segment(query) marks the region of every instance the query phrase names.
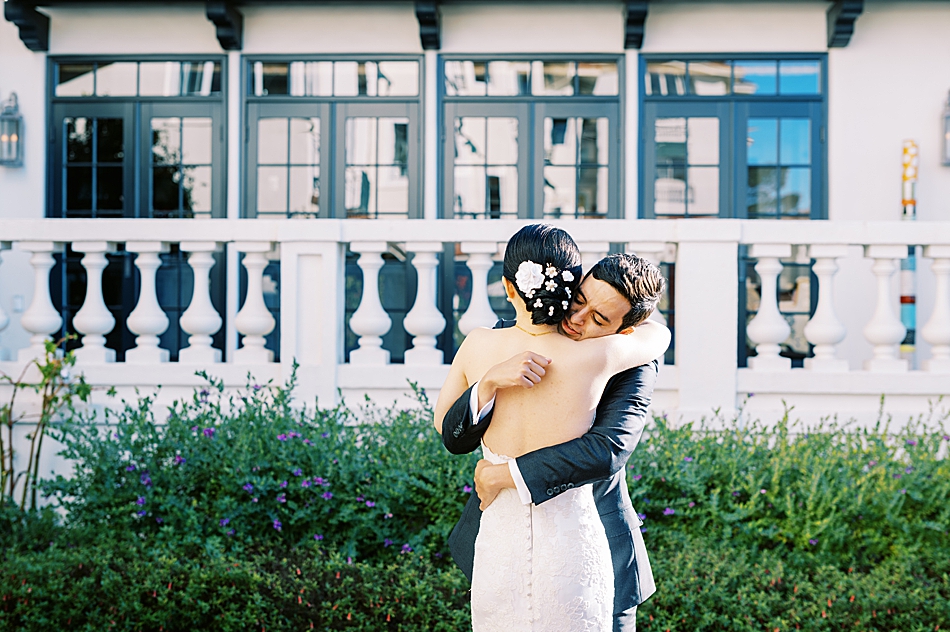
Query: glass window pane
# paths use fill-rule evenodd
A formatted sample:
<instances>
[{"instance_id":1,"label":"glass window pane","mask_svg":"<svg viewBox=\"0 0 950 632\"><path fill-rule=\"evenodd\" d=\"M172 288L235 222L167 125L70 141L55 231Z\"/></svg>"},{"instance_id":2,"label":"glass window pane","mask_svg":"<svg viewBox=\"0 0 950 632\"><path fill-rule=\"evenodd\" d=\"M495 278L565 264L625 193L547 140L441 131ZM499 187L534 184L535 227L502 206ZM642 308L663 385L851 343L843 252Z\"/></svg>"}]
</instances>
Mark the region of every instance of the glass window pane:
<instances>
[{"instance_id":1,"label":"glass window pane","mask_svg":"<svg viewBox=\"0 0 950 632\"><path fill-rule=\"evenodd\" d=\"M369 117L351 117L346 119L345 126L345 147L346 165L358 164L363 165L371 165L376 164L377 135L377 118Z\"/></svg>"},{"instance_id":2,"label":"glass window pane","mask_svg":"<svg viewBox=\"0 0 950 632\"><path fill-rule=\"evenodd\" d=\"M408 163L408 118L378 118L378 143L376 164L384 165L403 164Z\"/></svg>"},{"instance_id":3,"label":"glass window pane","mask_svg":"<svg viewBox=\"0 0 950 632\"><path fill-rule=\"evenodd\" d=\"M546 218L571 217L575 216L577 199L576 184L577 173L575 167L566 167L546 166L544 170L543 193L543 213Z\"/></svg>"},{"instance_id":4,"label":"glass window pane","mask_svg":"<svg viewBox=\"0 0 950 632\"><path fill-rule=\"evenodd\" d=\"M96 96L135 96L137 91L137 62L99 62L96 74Z\"/></svg>"},{"instance_id":5,"label":"glass window pane","mask_svg":"<svg viewBox=\"0 0 950 632\"><path fill-rule=\"evenodd\" d=\"M488 63L488 76L489 80L488 91L488 96L517 96L530 94L529 84L530 68L530 62L499 61L493 61Z\"/></svg>"},{"instance_id":6,"label":"glass window pane","mask_svg":"<svg viewBox=\"0 0 950 632\"><path fill-rule=\"evenodd\" d=\"M687 122L687 153L689 165L719 165L719 147L720 143L719 128L719 119L715 117L690 117Z\"/></svg>"},{"instance_id":7,"label":"glass window pane","mask_svg":"<svg viewBox=\"0 0 950 632\"><path fill-rule=\"evenodd\" d=\"M810 165L810 142L811 132L809 119L780 119L780 159L782 165Z\"/></svg>"},{"instance_id":8,"label":"glass window pane","mask_svg":"<svg viewBox=\"0 0 950 632\"><path fill-rule=\"evenodd\" d=\"M254 94L260 97L270 95L280 95L289 94L290 84L288 75L287 62L262 62L258 61L254 63Z\"/></svg>"},{"instance_id":9,"label":"glass window pane","mask_svg":"<svg viewBox=\"0 0 950 632\"><path fill-rule=\"evenodd\" d=\"M687 175L688 181L687 209L690 216L699 215L719 215L719 167L689 167Z\"/></svg>"},{"instance_id":10,"label":"glass window pane","mask_svg":"<svg viewBox=\"0 0 950 632\"><path fill-rule=\"evenodd\" d=\"M550 62L534 61L532 65L532 93L536 95L557 96L569 96L574 94L574 88L575 66L573 62Z\"/></svg>"},{"instance_id":11,"label":"glass window pane","mask_svg":"<svg viewBox=\"0 0 950 632\"><path fill-rule=\"evenodd\" d=\"M339 96L358 96L360 93L360 64L357 62L347 62L334 62L334 95Z\"/></svg>"},{"instance_id":12,"label":"glass window pane","mask_svg":"<svg viewBox=\"0 0 950 632\"><path fill-rule=\"evenodd\" d=\"M333 92L333 63L328 61L320 62L291 62L290 67L290 94L294 96L331 96Z\"/></svg>"},{"instance_id":13,"label":"glass window pane","mask_svg":"<svg viewBox=\"0 0 950 632\"><path fill-rule=\"evenodd\" d=\"M92 167L67 167L65 176L66 210L92 210Z\"/></svg>"},{"instance_id":14,"label":"glass window pane","mask_svg":"<svg viewBox=\"0 0 950 632\"><path fill-rule=\"evenodd\" d=\"M97 154L96 159L98 163L122 163L124 156L124 145L123 141L124 135L123 119L99 118L96 123L97 135Z\"/></svg>"},{"instance_id":15,"label":"glass window pane","mask_svg":"<svg viewBox=\"0 0 950 632\"><path fill-rule=\"evenodd\" d=\"M599 168L582 168L578 170L577 216L607 216L607 190L608 168L601 167Z\"/></svg>"},{"instance_id":16,"label":"glass window pane","mask_svg":"<svg viewBox=\"0 0 950 632\"><path fill-rule=\"evenodd\" d=\"M378 63L378 77L379 83L378 96L417 96L419 92L419 63L414 61L385 61Z\"/></svg>"},{"instance_id":17,"label":"glass window pane","mask_svg":"<svg viewBox=\"0 0 950 632\"><path fill-rule=\"evenodd\" d=\"M94 65L90 63L76 63L74 64L59 64L57 85L55 91L55 96L92 96L94 89Z\"/></svg>"},{"instance_id":18,"label":"glass window pane","mask_svg":"<svg viewBox=\"0 0 950 632\"><path fill-rule=\"evenodd\" d=\"M783 215L807 217L811 214L811 169L806 167L798 168L782 168L780 172L781 182L780 181L781 203L780 211Z\"/></svg>"},{"instance_id":19,"label":"glass window pane","mask_svg":"<svg viewBox=\"0 0 950 632\"><path fill-rule=\"evenodd\" d=\"M617 64L612 62L578 62L576 71L578 76L578 95L614 96L619 94L619 77Z\"/></svg>"},{"instance_id":20,"label":"glass window pane","mask_svg":"<svg viewBox=\"0 0 950 632\"><path fill-rule=\"evenodd\" d=\"M207 61L203 62L182 62L182 94L190 96L207 96L220 93L220 66L218 62ZM286 76L285 78L285 92L286 94Z\"/></svg>"},{"instance_id":21,"label":"glass window pane","mask_svg":"<svg viewBox=\"0 0 950 632\"><path fill-rule=\"evenodd\" d=\"M316 217L320 210L319 196L320 198L319 177L320 170L318 166L299 166L290 168L290 213L301 214Z\"/></svg>"},{"instance_id":22,"label":"glass window pane","mask_svg":"<svg viewBox=\"0 0 950 632\"><path fill-rule=\"evenodd\" d=\"M283 167L273 167L259 166L257 170L257 212L285 212L287 208L287 169Z\"/></svg>"},{"instance_id":23,"label":"glass window pane","mask_svg":"<svg viewBox=\"0 0 950 632\"><path fill-rule=\"evenodd\" d=\"M480 166L455 166L454 171L454 192L455 196L454 209L454 215L483 215L486 209L485 203L486 181L485 168Z\"/></svg>"},{"instance_id":24,"label":"glass window pane","mask_svg":"<svg viewBox=\"0 0 950 632\"><path fill-rule=\"evenodd\" d=\"M455 141L456 151L455 164L484 164L486 157L486 146L485 142L486 130L486 119L479 117L463 117L455 119Z\"/></svg>"},{"instance_id":25,"label":"glass window pane","mask_svg":"<svg viewBox=\"0 0 950 632\"><path fill-rule=\"evenodd\" d=\"M406 170L397 166L380 166L377 170L377 209L379 213L395 213L404 214L408 213L409 181Z\"/></svg>"},{"instance_id":26,"label":"glass window pane","mask_svg":"<svg viewBox=\"0 0 950 632\"><path fill-rule=\"evenodd\" d=\"M733 92L738 95L774 95L777 91L777 65L775 61L748 61L742 60L734 62L734 79Z\"/></svg>"},{"instance_id":27,"label":"glass window pane","mask_svg":"<svg viewBox=\"0 0 950 632\"><path fill-rule=\"evenodd\" d=\"M487 186L487 206L489 217L495 218L504 215L516 215L518 203L518 178L517 167L492 166L487 168L486 182Z\"/></svg>"},{"instance_id":28,"label":"glass window pane","mask_svg":"<svg viewBox=\"0 0 950 632\"><path fill-rule=\"evenodd\" d=\"M358 91L359 95L372 96L379 96L378 90L379 84L378 66L376 62L358 62Z\"/></svg>"},{"instance_id":29,"label":"glass window pane","mask_svg":"<svg viewBox=\"0 0 950 632\"><path fill-rule=\"evenodd\" d=\"M686 118L657 118L655 124L656 165L673 164L685 164L687 156Z\"/></svg>"},{"instance_id":30,"label":"glass window pane","mask_svg":"<svg viewBox=\"0 0 950 632\"><path fill-rule=\"evenodd\" d=\"M178 96L181 92L181 62L168 62L142 62L139 66L139 95L144 96Z\"/></svg>"},{"instance_id":31,"label":"glass window pane","mask_svg":"<svg viewBox=\"0 0 950 632\"><path fill-rule=\"evenodd\" d=\"M192 211L194 217L206 216L210 218L211 206L211 188L212 170L210 166L203 166L199 167L186 167L182 169L182 182L183 210Z\"/></svg>"},{"instance_id":32,"label":"glass window pane","mask_svg":"<svg viewBox=\"0 0 950 632\"><path fill-rule=\"evenodd\" d=\"M686 212L686 168L681 166L669 166L661 168L658 167L654 184L654 213L658 216L684 216Z\"/></svg>"},{"instance_id":33,"label":"glass window pane","mask_svg":"<svg viewBox=\"0 0 950 632\"><path fill-rule=\"evenodd\" d=\"M212 164L212 119L203 117L190 117L182 119L182 164L201 165Z\"/></svg>"},{"instance_id":34,"label":"glass window pane","mask_svg":"<svg viewBox=\"0 0 950 632\"><path fill-rule=\"evenodd\" d=\"M319 118L290 118L290 163L300 165L318 165L320 161L321 123Z\"/></svg>"},{"instance_id":35,"label":"glass window pane","mask_svg":"<svg viewBox=\"0 0 950 632\"><path fill-rule=\"evenodd\" d=\"M180 155L181 146L180 129L181 119L174 117L167 118L152 118L150 122L152 133L152 150L153 162L157 164L176 164L180 162Z\"/></svg>"},{"instance_id":36,"label":"glass window pane","mask_svg":"<svg viewBox=\"0 0 950 632\"><path fill-rule=\"evenodd\" d=\"M344 177L344 201L347 217L365 218L372 217L376 211L375 197L376 189L376 178L375 167L346 167Z\"/></svg>"},{"instance_id":37,"label":"glass window pane","mask_svg":"<svg viewBox=\"0 0 950 632\"><path fill-rule=\"evenodd\" d=\"M731 77L731 63L727 61L699 61L689 63L689 90L691 95L706 96L719 96L728 94Z\"/></svg>"},{"instance_id":38,"label":"glass window pane","mask_svg":"<svg viewBox=\"0 0 950 632\"><path fill-rule=\"evenodd\" d=\"M808 95L820 94L820 61L796 61L791 60L779 62L779 94L789 95L793 94Z\"/></svg>"},{"instance_id":39,"label":"glass window pane","mask_svg":"<svg viewBox=\"0 0 950 632\"><path fill-rule=\"evenodd\" d=\"M493 117L487 119L487 163L495 165L516 165L518 161L518 118Z\"/></svg>"},{"instance_id":40,"label":"glass window pane","mask_svg":"<svg viewBox=\"0 0 950 632\"><path fill-rule=\"evenodd\" d=\"M152 172L152 209L156 211L176 211L180 208L179 203L179 190L180 174L177 167L153 167Z\"/></svg>"},{"instance_id":41,"label":"glass window pane","mask_svg":"<svg viewBox=\"0 0 950 632\"><path fill-rule=\"evenodd\" d=\"M445 83L445 92L447 96L485 96L487 92L487 64L483 62L463 61L446 61L444 65Z\"/></svg>"},{"instance_id":42,"label":"glass window pane","mask_svg":"<svg viewBox=\"0 0 950 632\"><path fill-rule=\"evenodd\" d=\"M609 143L609 120L604 117L595 119L576 119L579 127L578 135L580 142L579 162L583 164L591 165L595 164L606 165L608 161Z\"/></svg>"},{"instance_id":43,"label":"glass window pane","mask_svg":"<svg viewBox=\"0 0 950 632\"><path fill-rule=\"evenodd\" d=\"M262 118L258 120L258 156L257 160L258 164L286 164L288 147L288 119L282 118Z\"/></svg>"},{"instance_id":44,"label":"glass window pane","mask_svg":"<svg viewBox=\"0 0 950 632\"><path fill-rule=\"evenodd\" d=\"M749 218L753 219L761 217L776 217L776 201L778 192L777 169L773 167L748 167L747 209Z\"/></svg>"},{"instance_id":45,"label":"glass window pane","mask_svg":"<svg viewBox=\"0 0 950 632\"><path fill-rule=\"evenodd\" d=\"M575 165L577 160L577 147L576 143L577 135L576 118L554 118L546 117L544 121L544 153L546 163L556 165Z\"/></svg>"},{"instance_id":46,"label":"glass window pane","mask_svg":"<svg viewBox=\"0 0 950 632\"><path fill-rule=\"evenodd\" d=\"M92 162L92 136L93 120L88 118L81 117L64 119L66 146L66 158L67 162Z\"/></svg>"},{"instance_id":47,"label":"glass window pane","mask_svg":"<svg viewBox=\"0 0 950 632\"><path fill-rule=\"evenodd\" d=\"M776 165L778 156L778 119L750 118L748 122L747 137L747 165Z\"/></svg>"},{"instance_id":48,"label":"glass window pane","mask_svg":"<svg viewBox=\"0 0 950 632\"><path fill-rule=\"evenodd\" d=\"M686 94L686 62L680 61L651 61L647 63L645 81L645 94L649 96L682 96Z\"/></svg>"}]
</instances>

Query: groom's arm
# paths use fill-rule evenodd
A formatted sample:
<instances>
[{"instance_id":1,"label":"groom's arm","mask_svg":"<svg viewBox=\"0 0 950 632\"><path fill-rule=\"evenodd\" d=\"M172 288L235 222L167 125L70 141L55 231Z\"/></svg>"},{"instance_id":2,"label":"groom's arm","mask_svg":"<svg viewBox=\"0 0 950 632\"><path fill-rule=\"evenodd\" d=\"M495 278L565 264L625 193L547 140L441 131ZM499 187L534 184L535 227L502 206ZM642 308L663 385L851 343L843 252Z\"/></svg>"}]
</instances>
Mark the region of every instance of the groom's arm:
<instances>
[{"instance_id":1,"label":"groom's arm","mask_svg":"<svg viewBox=\"0 0 950 632\"><path fill-rule=\"evenodd\" d=\"M611 379L598 406L594 423L589 431L581 437L568 442L534 451L517 458L513 467L501 467L485 468L489 476L481 480L476 476L479 495L483 493L481 482L488 482L487 497L494 498L491 487L516 487L523 502L541 504L567 489L609 478L623 467L636 447L644 428L657 376L658 362L654 362L620 373Z\"/></svg>"},{"instance_id":2,"label":"groom's arm","mask_svg":"<svg viewBox=\"0 0 950 632\"><path fill-rule=\"evenodd\" d=\"M442 441L447 450L454 454L466 454L472 452L479 447L481 439L490 424L493 408L493 399L478 412L478 397L477 390L480 383L475 383L456 400L443 418L442 435Z\"/></svg>"}]
</instances>

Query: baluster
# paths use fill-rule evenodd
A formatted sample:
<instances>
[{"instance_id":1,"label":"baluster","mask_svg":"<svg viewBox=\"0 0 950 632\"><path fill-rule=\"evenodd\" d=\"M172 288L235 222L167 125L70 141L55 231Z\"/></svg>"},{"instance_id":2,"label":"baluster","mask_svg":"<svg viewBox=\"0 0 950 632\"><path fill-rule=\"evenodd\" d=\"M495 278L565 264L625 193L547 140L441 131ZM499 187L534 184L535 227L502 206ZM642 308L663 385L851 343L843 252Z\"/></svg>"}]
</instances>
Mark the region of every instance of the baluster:
<instances>
[{"instance_id":1,"label":"baluster","mask_svg":"<svg viewBox=\"0 0 950 632\"><path fill-rule=\"evenodd\" d=\"M235 326L238 332L243 335L243 346L234 353L234 362L240 364L268 363L273 361L273 352L265 348L265 337L274 329L276 322L265 304L263 294L263 272L268 264L267 254L274 248L271 242L236 242L235 246L236 250L244 253L243 262L247 276L247 290L244 304L235 317Z\"/></svg>"},{"instance_id":2,"label":"baluster","mask_svg":"<svg viewBox=\"0 0 950 632\"><path fill-rule=\"evenodd\" d=\"M179 362L193 364L217 363L221 361L221 350L212 347L212 336L221 329L222 319L212 304L210 296L210 270L215 264L213 253L220 250L220 245L216 242L182 242L180 246L181 252L188 252L188 263L193 273L193 294L189 306L181 316L179 323L182 329L189 334L189 346L179 351Z\"/></svg>"},{"instance_id":3,"label":"baluster","mask_svg":"<svg viewBox=\"0 0 950 632\"><path fill-rule=\"evenodd\" d=\"M9 317L3 309L1 304L0 306L0 331L2 331L8 326L9 322ZM9 250L11 247L11 242L0 241L0 253L5 250Z\"/></svg>"},{"instance_id":4,"label":"baluster","mask_svg":"<svg viewBox=\"0 0 950 632\"><path fill-rule=\"evenodd\" d=\"M662 242L629 242L626 246L626 251L633 253L644 258L658 268L661 266L663 254L666 250L667 245ZM664 325L668 322L658 308L654 310L649 319ZM660 360L664 359L661 356Z\"/></svg>"},{"instance_id":5,"label":"baluster","mask_svg":"<svg viewBox=\"0 0 950 632\"><path fill-rule=\"evenodd\" d=\"M390 352L382 348L382 336L388 332L391 326L391 319L383 308L379 297L378 280L379 271L383 265L382 253L387 251L386 242L353 242L350 247L351 251L360 254L358 263L363 275L363 290L359 306L350 319L350 329L359 336L359 348L350 352L350 363L355 364L389 364Z\"/></svg>"},{"instance_id":6,"label":"baluster","mask_svg":"<svg viewBox=\"0 0 950 632\"><path fill-rule=\"evenodd\" d=\"M950 246L931 245L924 247L923 252L924 257L933 259L932 266L936 282L933 311L930 318L921 331L922 338L932 345L931 358L923 362L924 370L932 372L950 372Z\"/></svg>"},{"instance_id":7,"label":"baluster","mask_svg":"<svg viewBox=\"0 0 950 632\"><path fill-rule=\"evenodd\" d=\"M127 242L126 251L136 253L135 264L139 271L140 281L140 291L138 301L134 309L129 315L126 322L128 329L136 335L136 346L125 353L126 362L136 364L147 364L169 362L169 351L159 347L159 336L167 330L169 320L157 301L156 282L156 273L161 264L160 254L169 252L168 244L163 242Z\"/></svg>"},{"instance_id":8,"label":"baluster","mask_svg":"<svg viewBox=\"0 0 950 632\"><path fill-rule=\"evenodd\" d=\"M591 267L608 254L610 247L610 242L579 242L578 246L581 252L583 273L586 274L591 268ZM543 266L545 262L541 262Z\"/></svg>"},{"instance_id":9,"label":"baluster","mask_svg":"<svg viewBox=\"0 0 950 632\"><path fill-rule=\"evenodd\" d=\"M436 306L436 272L438 261L435 253L441 252L444 246L439 242L407 242L406 250L414 253L412 263L417 273L417 292L415 302L403 321L404 329L413 336L413 347L405 352L405 363L416 365L439 365L443 363L444 353L436 348L436 338L445 328L445 319Z\"/></svg>"},{"instance_id":10,"label":"baluster","mask_svg":"<svg viewBox=\"0 0 950 632\"><path fill-rule=\"evenodd\" d=\"M899 358L899 346L906 334L906 329L894 312L891 288L891 277L897 269L896 261L907 257L907 247L903 245L867 245L865 249L865 257L876 259L871 269L877 278L877 300L875 312L863 331L866 338L874 347L872 359L864 362L865 370L876 372L900 372L907 371L908 361Z\"/></svg>"},{"instance_id":11,"label":"baluster","mask_svg":"<svg viewBox=\"0 0 950 632\"><path fill-rule=\"evenodd\" d=\"M34 280L33 297L27 310L23 312L20 322L22 327L31 334L30 347L19 351L18 360L22 362L45 356L45 344L52 334L59 331L62 325L62 318L52 305L49 287L49 273L55 262L53 253L62 251L62 244L55 242L20 242L16 244L19 249L32 253L30 263L34 271Z\"/></svg>"},{"instance_id":12,"label":"baluster","mask_svg":"<svg viewBox=\"0 0 950 632\"><path fill-rule=\"evenodd\" d=\"M749 323L746 330L748 336L756 345L757 356L748 358L749 367L756 370L771 371L787 370L791 368L790 358L780 357L780 344L787 339L791 331L787 321L779 312L777 298L777 278L783 269L779 258L791 256L791 247L786 244L755 244L750 247L749 256L758 260L755 269L761 280L760 304L757 314Z\"/></svg>"},{"instance_id":13,"label":"baluster","mask_svg":"<svg viewBox=\"0 0 950 632\"><path fill-rule=\"evenodd\" d=\"M497 322L498 318L491 307L487 289L488 283L488 275L493 265L492 256L499 250L496 242L462 242L460 246L461 252L468 255L467 266L471 272L472 278L471 298L467 309L458 321L459 331L466 336L477 327L491 327Z\"/></svg>"},{"instance_id":14,"label":"baluster","mask_svg":"<svg viewBox=\"0 0 950 632\"><path fill-rule=\"evenodd\" d=\"M73 251L86 253L80 262L85 269L87 278L86 293L82 307L73 317L73 327L82 334L82 346L74 351L77 362L88 363L107 363L115 361L115 351L105 347L105 335L112 331L115 326L115 319L104 303L102 292L102 273L108 263L105 253L115 251L115 244L107 242L73 242Z\"/></svg>"},{"instance_id":15,"label":"baluster","mask_svg":"<svg viewBox=\"0 0 950 632\"><path fill-rule=\"evenodd\" d=\"M812 268L818 280L818 299L815 312L804 328L805 337L814 347L814 357L804 359L804 365L806 369L823 372L847 371L850 367L846 360L836 358L835 346L843 340L847 333L845 327L837 317L834 308L834 293L833 286L834 276L838 269L836 258L847 256L847 245L813 245L808 248L808 257L815 260Z\"/></svg>"}]
</instances>

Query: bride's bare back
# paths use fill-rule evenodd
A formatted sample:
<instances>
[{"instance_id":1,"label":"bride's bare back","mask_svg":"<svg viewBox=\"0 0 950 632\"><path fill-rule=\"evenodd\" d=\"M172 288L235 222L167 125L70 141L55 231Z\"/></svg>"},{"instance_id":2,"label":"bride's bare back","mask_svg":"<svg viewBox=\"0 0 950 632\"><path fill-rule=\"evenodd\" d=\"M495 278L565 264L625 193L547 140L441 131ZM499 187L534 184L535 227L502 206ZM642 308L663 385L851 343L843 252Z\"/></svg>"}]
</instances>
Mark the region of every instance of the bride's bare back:
<instances>
[{"instance_id":1,"label":"bride's bare back","mask_svg":"<svg viewBox=\"0 0 950 632\"><path fill-rule=\"evenodd\" d=\"M534 337L515 328L493 330L479 329L470 333L457 357L469 385L481 379L490 368L521 352L531 351L552 359L541 382L530 388L508 388L497 392L492 422L484 436L484 441L494 453L515 457L545 447L562 443L581 436L588 430L608 379L618 372L650 361L649 352L638 348L636 335L614 335L579 341L554 333Z\"/></svg>"}]
</instances>

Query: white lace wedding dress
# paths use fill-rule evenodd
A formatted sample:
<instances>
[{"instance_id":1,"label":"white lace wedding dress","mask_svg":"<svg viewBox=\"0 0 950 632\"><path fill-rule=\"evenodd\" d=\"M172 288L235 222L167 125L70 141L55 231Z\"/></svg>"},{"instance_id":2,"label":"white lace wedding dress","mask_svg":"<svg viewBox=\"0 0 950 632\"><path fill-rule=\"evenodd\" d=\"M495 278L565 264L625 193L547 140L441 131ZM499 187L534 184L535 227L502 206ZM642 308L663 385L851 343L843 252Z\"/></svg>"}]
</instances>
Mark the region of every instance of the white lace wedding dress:
<instances>
[{"instance_id":1,"label":"white lace wedding dress","mask_svg":"<svg viewBox=\"0 0 950 632\"><path fill-rule=\"evenodd\" d=\"M610 632L612 628L612 610L614 585L611 558L605 532L594 502L592 486L586 485L564 491L539 506L522 504L515 489L504 489L482 515L475 548L471 606L474 632ZM496 455L483 443L483 458L495 464L508 462L510 457Z\"/></svg>"}]
</instances>

